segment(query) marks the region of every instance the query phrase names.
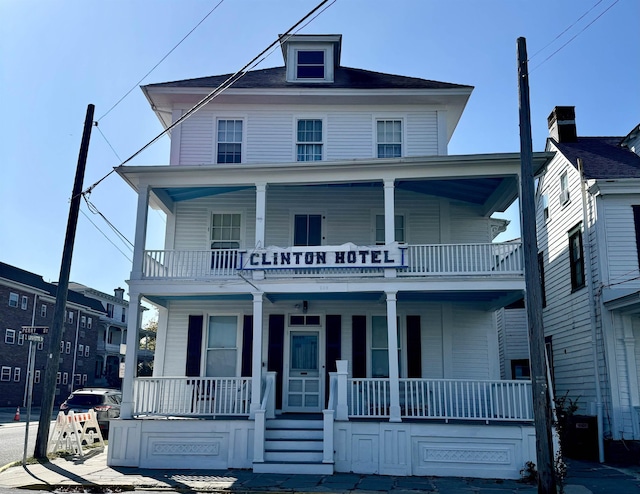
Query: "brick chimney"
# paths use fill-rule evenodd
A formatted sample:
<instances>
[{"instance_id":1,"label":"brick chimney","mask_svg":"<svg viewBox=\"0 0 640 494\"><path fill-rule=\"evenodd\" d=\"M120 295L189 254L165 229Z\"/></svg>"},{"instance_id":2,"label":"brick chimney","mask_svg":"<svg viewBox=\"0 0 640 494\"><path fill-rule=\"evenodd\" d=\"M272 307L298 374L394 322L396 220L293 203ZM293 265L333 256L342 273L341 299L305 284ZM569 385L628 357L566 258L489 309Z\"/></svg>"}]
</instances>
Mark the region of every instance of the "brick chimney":
<instances>
[{"instance_id":1,"label":"brick chimney","mask_svg":"<svg viewBox=\"0 0 640 494\"><path fill-rule=\"evenodd\" d=\"M575 107L571 106L556 106L548 117L549 136L560 143L571 142L577 142L577 133L575 119Z\"/></svg>"},{"instance_id":2,"label":"brick chimney","mask_svg":"<svg viewBox=\"0 0 640 494\"><path fill-rule=\"evenodd\" d=\"M119 300L123 300L124 291L125 291L124 289L119 287L119 288L114 289L114 294L115 298Z\"/></svg>"}]
</instances>

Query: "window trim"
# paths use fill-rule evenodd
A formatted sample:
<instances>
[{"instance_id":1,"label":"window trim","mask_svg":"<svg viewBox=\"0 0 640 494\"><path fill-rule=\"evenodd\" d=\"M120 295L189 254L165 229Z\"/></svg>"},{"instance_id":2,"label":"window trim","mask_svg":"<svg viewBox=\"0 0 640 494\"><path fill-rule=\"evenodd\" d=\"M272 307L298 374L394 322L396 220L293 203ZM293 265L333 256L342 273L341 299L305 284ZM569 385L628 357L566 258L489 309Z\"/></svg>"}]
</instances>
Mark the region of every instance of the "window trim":
<instances>
[{"instance_id":1,"label":"window trim","mask_svg":"<svg viewBox=\"0 0 640 494\"><path fill-rule=\"evenodd\" d=\"M304 212L300 211L292 211L290 219L290 245L293 247L314 247L309 245L295 245L295 237L296 216L320 216L320 242L319 246L325 245L325 230L326 228L325 223L326 217L325 212L315 210L313 211Z\"/></svg>"},{"instance_id":2,"label":"window trim","mask_svg":"<svg viewBox=\"0 0 640 494\"><path fill-rule=\"evenodd\" d=\"M15 292L10 292L9 294L8 305L11 307L17 308L19 304L19 294Z\"/></svg>"},{"instance_id":3,"label":"window trim","mask_svg":"<svg viewBox=\"0 0 640 494\"><path fill-rule=\"evenodd\" d=\"M297 115L294 117L293 128L294 137L293 150L293 161L297 163L304 163L320 161L324 161L326 158L326 128L327 130L326 121L326 115L318 116L320 115L306 115ZM321 141L299 141L298 124L301 121L321 121ZM319 145L321 150L319 160L298 160L298 145Z\"/></svg>"},{"instance_id":4,"label":"window trim","mask_svg":"<svg viewBox=\"0 0 640 494\"><path fill-rule=\"evenodd\" d=\"M214 215L240 215L239 239L238 242L238 249L244 248L244 239L246 238L245 223L246 211L219 209L209 209L208 241L207 249L214 250L224 250L228 248L224 247L213 249L214 238L213 240L213 219ZM219 243L228 242L235 242L235 240L220 240ZM228 249L235 249L232 247Z\"/></svg>"},{"instance_id":5,"label":"window trim","mask_svg":"<svg viewBox=\"0 0 640 494\"><path fill-rule=\"evenodd\" d=\"M571 287L571 291L574 292L584 287L586 283L586 269L584 253L584 245L582 225L580 224L568 231L568 249ZM574 258L572 239L576 236L579 242L580 255L579 258ZM581 273L582 275L582 279L578 281L578 272L576 268L581 265L582 267Z\"/></svg>"},{"instance_id":6,"label":"window trim","mask_svg":"<svg viewBox=\"0 0 640 494\"><path fill-rule=\"evenodd\" d=\"M569 187L568 174L567 170L564 170L559 177L560 186L559 201L561 207L566 205L566 204L570 203L571 198L570 197Z\"/></svg>"},{"instance_id":7,"label":"window trim","mask_svg":"<svg viewBox=\"0 0 640 494\"><path fill-rule=\"evenodd\" d=\"M12 372L12 368L9 366L2 366L0 369L0 381L3 382L10 382L11 380Z\"/></svg>"},{"instance_id":8,"label":"window trim","mask_svg":"<svg viewBox=\"0 0 640 494\"><path fill-rule=\"evenodd\" d=\"M289 44L287 49L286 66L287 82L320 83L334 82L335 73L334 68L334 47L333 43L296 43L294 44ZM321 51L324 52L324 78L314 78L298 77L298 51L307 52L313 51L317 52Z\"/></svg>"},{"instance_id":9,"label":"window trim","mask_svg":"<svg viewBox=\"0 0 640 494\"><path fill-rule=\"evenodd\" d=\"M215 133L213 154L216 164L241 164L246 162L245 156L246 144L246 116L230 115L216 115L214 131ZM219 142L219 121L240 121L242 126L241 130L242 134L240 142L232 141L226 142L228 141ZM238 162L219 161L219 152L218 154L219 144L240 144L240 161Z\"/></svg>"},{"instance_id":10,"label":"window trim","mask_svg":"<svg viewBox=\"0 0 640 494\"><path fill-rule=\"evenodd\" d=\"M406 126L404 117L379 115L374 117L373 134L373 141L374 145L373 156L380 159L389 159L400 158L406 156L406 139L405 130ZM390 144L397 144L399 143L388 142L380 143L378 140L378 122L400 122L400 156L380 157L379 152L379 145Z\"/></svg>"},{"instance_id":11,"label":"window trim","mask_svg":"<svg viewBox=\"0 0 640 494\"><path fill-rule=\"evenodd\" d=\"M232 348L214 347L209 346L209 327L211 318L220 317L235 317L236 321L236 336L235 347L232 349L236 351L235 361L236 359L235 366L234 376L240 375L241 368L242 348L243 339L242 335L243 315L236 313L207 313L204 318L203 331L201 366L200 367L202 376L207 377L207 359L209 351L214 351L217 349L224 349L229 350ZM221 377L219 376L210 376L213 377Z\"/></svg>"},{"instance_id":12,"label":"window trim","mask_svg":"<svg viewBox=\"0 0 640 494\"><path fill-rule=\"evenodd\" d=\"M5 331L5 336L4 340L5 344L10 344L12 345L16 343L16 330L10 328L6 328Z\"/></svg>"}]
</instances>

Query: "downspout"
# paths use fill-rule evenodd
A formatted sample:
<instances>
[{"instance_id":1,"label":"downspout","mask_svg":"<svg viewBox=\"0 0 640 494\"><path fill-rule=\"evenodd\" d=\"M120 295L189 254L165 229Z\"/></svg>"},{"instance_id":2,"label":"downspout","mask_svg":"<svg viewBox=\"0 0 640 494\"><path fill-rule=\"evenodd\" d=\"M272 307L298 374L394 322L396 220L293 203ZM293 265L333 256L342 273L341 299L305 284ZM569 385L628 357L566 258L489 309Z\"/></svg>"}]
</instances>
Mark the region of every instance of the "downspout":
<instances>
[{"instance_id":1,"label":"downspout","mask_svg":"<svg viewBox=\"0 0 640 494\"><path fill-rule=\"evenodd\" d=\"M600 464L604 462L603 416L603 407L597 349L597 338L596 319L595 296L591 264L591 243L589 230L586 189L583 173L583 163L581 158L577 159L580 178L582 200L583 218L583 222L586 239L585 243L587 254L586 259L588 263L585 267L585 271L586 283L588 287L588 294L590 301L590 322L592 338L592 352L594 368L596 399L597 429L599 457Z\"/></svg>"}]
</instances>

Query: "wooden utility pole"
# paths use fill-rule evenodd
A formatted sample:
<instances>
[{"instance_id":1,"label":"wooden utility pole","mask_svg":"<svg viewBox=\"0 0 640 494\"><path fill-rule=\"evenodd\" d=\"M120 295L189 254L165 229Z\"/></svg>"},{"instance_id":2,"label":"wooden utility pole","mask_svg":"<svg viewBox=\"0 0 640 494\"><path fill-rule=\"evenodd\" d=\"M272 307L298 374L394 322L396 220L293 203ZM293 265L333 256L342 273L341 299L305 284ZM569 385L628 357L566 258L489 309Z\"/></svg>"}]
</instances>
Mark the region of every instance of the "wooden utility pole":
<instances>
[{"instance_id":1,"label":"wooden utility pole","mask_svg":"<svg viewBox=\"0 0 640 494\"><path fill-rule=\"evenodd\" d=\"M517 41L520 137L521 149L521 188L520 192L521 214L521 229L524 254L525 276L525 303L527 311L535 429L538 479L538 494L556 494L556 480L554 472L554 465L552 435L552 420L546 369L542 302L541 279L538 261L535 215L531 126L526 38L520 37Z\"/></svg>"},{"instance_id":2,"label":"wooden utility pole","mask_svg":"<svg viewBox=\"0 0 640 494\"><path fill-rule=\"evenodd\" d=\"M95 107L90 103L87 109L70 206L60 272L57 288L55 305L43 386L43 393L40 416L34 452L36 458L45 459L47 454L47 445L55 396L57 376L59 367L60 345L62 340L65 320L69 278L77 223L79 212L84 176Z\"/></svg>"}]
</instances>

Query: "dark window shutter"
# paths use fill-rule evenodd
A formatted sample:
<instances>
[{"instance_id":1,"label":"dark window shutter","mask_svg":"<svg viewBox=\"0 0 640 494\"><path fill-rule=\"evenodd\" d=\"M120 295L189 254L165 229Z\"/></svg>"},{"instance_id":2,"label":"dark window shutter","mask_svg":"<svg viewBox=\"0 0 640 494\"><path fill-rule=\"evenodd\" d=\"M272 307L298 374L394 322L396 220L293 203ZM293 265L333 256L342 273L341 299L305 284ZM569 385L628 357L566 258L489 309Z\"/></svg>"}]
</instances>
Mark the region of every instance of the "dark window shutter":
<instances>
[{"instance_id":1,"label":"dark window shutter","mask_svg":"<svg viewBox=\"0 0 640 494\"><path fill-rule=\"evenodd\" d=\"M352 316L352 366L353 364L352 375L353 378L366 378L366 316Z\"/></svg>"},{"instance_id":2,"label":"dark window shutter","mask_svg":"<svg viewBox=\"0 0 640 494\"><path fill-rule=\"evenodd\" d=\"M421 361L421 321L420 316L407 316L407 378L422 378Z\"/></svg>"},{"instance_id":3,"label":"dark window shutter","mask_svg":"<svg viewBox=\"0 0 640 494\"><path fill-rule=\"evenodd\" d=\"M282 409L283 377L283 360L284 338L284 330L285 316L280 314L271 314L269 317L269 331L268 354L268 371L274 371L277 373L276 378L276 409Z\"/></svg>"},{"instance_id":4,"label":"dark window shutter","mask_svg":"<svg viewBox=\"0 0 640 494\"><path fill-rule=\"evenodd\" d=\"M326 361L325 394L325 405L328 401L330 388L329 387L329 372L336 372L336 360L341 359L341 315L326 315Z\"/></svg>"},{"instance_id":5,"label":"dark window shutter","mask_svg":"<svg viewBox=\"0 0 640 494\"><path fill-rule=\"evenodd\" d=\"M245 315L243 323L243 337L242 346L241 369L241 377L250 377L252 374L252 353L253 331L253 315Z\"/></svg>"},{"instance_id":6,"label":"dark window shutter","mask_svg":"<svg viewBox=\"0 0 640 494\"><path fill-rule=\"evenodd\" d=\"M189 315L188 325L187 346L186 366L185 375L191 377L196 377L200 376L200 368L202 345L203 323L203 315Z\"/></svg>"},{"instance_id":7,"label":"dark window shutter","mask_svg":"<svg viewBox=\"0 0 640 494\"><path fill-rule=\"evenodd\" d=\"M632 205L633 214L634 220L635 233L637 253L639 265L640 265L640 205Z\"/></svg>"}]
</instances>

